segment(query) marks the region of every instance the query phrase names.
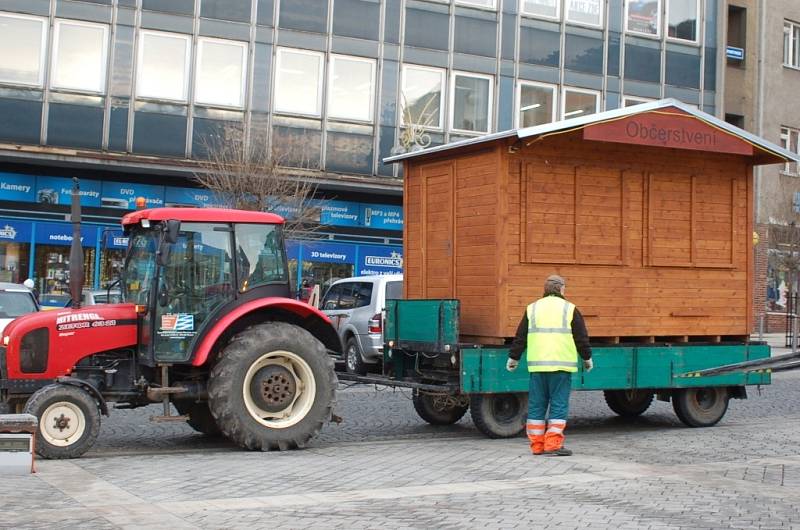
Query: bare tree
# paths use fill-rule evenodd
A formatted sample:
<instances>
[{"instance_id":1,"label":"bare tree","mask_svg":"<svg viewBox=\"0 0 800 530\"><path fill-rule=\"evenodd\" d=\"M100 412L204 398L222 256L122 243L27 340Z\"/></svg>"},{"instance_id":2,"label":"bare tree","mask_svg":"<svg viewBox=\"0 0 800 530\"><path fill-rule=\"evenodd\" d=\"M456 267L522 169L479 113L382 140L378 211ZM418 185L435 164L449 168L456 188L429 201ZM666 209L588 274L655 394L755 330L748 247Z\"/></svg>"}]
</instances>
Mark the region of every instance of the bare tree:
<instances>
[{"instance_id":1,"label":"bare tree","mask_svg":"<svg viewBox=\"0 0 800 530\"><path fill-rule=\"evenodd\" d=\"M198 160L199 168L194 175L195 180L201 185L215 193L217 203L225 207L247 210L273 212L283 216L287 220L284 229L287 239L300 232L311 233L319 227L321 203L312 199L317 187L311 175L299 175L287 169L290 164L295 168L308 169L312 167L309 163L305 148L297 142L284 142L280 150L269 150L267 134L256 134L247 138L242 124L228 124L217 134L204 137L202 143L205 157Z\"/></svg>"}]
</instances>

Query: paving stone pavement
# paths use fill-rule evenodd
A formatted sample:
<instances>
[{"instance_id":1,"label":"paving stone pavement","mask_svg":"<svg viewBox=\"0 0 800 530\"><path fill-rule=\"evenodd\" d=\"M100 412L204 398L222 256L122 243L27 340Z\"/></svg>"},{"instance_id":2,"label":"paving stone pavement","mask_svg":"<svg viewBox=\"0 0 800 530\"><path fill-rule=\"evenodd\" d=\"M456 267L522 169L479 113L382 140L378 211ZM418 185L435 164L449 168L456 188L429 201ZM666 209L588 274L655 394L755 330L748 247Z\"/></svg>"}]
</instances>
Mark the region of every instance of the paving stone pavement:
<instances>
[{"instance_id":1,"label":"paving stone pavement","mask_svg":"<svg viewBox=\"0 0 800 530\"><path fill-rule=\"evenodd\" d=\"M0 477L0 528L357 528L610 528L800 528L800 415L795 408L800 398L800 374L780 374L760 395L752 388L750 400L732 402L729 412L717 428L691 429L680 426L668 404L657 402L645 416L635 421L624 421L607 411L599 393L574 393L567 441L576 456L566 458L530 456L524 437L507 440L489 440L478 434L467 417L454 426L442 429L428 426L414 415L407 393L360 388L341 391L337 412L346 420L340 425L329 425L308 450L279 453L242 452L228 443L194 434L186 425L146 423L155 409L118 411L105 421L96 448L79 460L38 462L39 473L22 477Z\"/></svg>"}]
</instances>

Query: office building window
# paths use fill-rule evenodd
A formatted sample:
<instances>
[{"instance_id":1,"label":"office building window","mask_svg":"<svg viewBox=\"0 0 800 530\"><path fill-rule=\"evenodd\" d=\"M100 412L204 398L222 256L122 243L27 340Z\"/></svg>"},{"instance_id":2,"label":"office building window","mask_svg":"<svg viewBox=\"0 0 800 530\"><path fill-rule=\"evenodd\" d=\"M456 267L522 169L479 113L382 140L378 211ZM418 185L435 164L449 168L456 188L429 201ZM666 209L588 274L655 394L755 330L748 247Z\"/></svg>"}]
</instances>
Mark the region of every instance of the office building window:
<instances>
[{"instance_id":1,"label":"office building window","mask_svg":"<svg viewBox=\"0 0 800 530\"><path fill-rule=\"evenodd\" d=\"M667 34L669 38L696 43L698 40L698 27L700 0L667 0L666 8L667 10Z\"/></svg>"},{"instance_id":2,"label":"office building window","mask_svg":"<svg viewBox=\"0 0 800 530\"><path fill-rule=\"evenodd\" d=\"M517 97L517 106L518 110L517 119L517 127L528 127L550 123L556 120L556 94L554 86L540 84L529 82L521 81L518 86Z\"/></svg>"},{"instance_id":3,"label":"office building window","mask_svg":"<svg viewBox=\"0 0 800 530\"><path fill-rule=\"evenodd\" d=\"M562 97L562 119L566 119L577 118L597 113L599 109L599 102L600 94L594 91L570 88L565 88Z\"/></svg>"},{"instance_id":4,"label":"office building window","mask_svg":"<svg viewBox=\"0 0 800 530\"><path fill-rule=\"evenodd\" d=\"M453 72L450 89L451 93L451 123L451 129L456 131L486 133L491 130L491 109L493 82L493 78L490 76Z\"/></svg>"},{"instance_id":5,"label":"office building window","mask_svg":"<svg viewBox=\"0 0 800 530\"><path fill-rule=\"evenodd\" d=\"M567 22L596 26L602 26L603 14L603 0L566 0L566 18Z\"/></svg>"},{"instance_id":6,"label":"office building window","mask_svg":"<svg viewBox=\"0 0 800 530\"><path fill-rule=\"evenodd\" d=\"M455 0L455 3L462 5L480 7L488 9L496 9L496 0Z\"/></svg>"},{"instance_id":7,"label":"office building window","mask_svg":"<svg viewBox=\"0 0 800 530\"><path fill-rule=\"evenodd\" d=\"M39 86L43 85L43 66L46 38L45 19L25 16L0 13L0 83L7 83Z\"/></svg>"},{"instance_id":8,"label":"office building window","mask_svg":"<svg viewBox=\"0 0 800 530\"><path fill-rule=\"evenodd\" d=\"M277 61L274 109L278 112L315 116L321 116L321 90L323 66L323 55L320 53L301 50L285 49L278 49L277 54Z\"/></svg>"},{"instance_id":9,"label":"office building window","mask_svg":"<svg viewBox=\"0 0 800 530\"><path fill-rule=\"evenodd\" d=\"M800 24L789 21L784 21L784 65L796 68L800 68Z\"/></svg>"},{"instance_id":10,"label":"office building window","mask_svg":"<svg viewBox=\"0 0 800 530\"><path fill-rule=\"evenodd\" d=\"M137 97L172 100L185 102L187 98L188 72L191 45L189 36L149 31L141 31L140 36L137 72Z\"/></svg>"},{"instance_id":11,"label":"office building window","mask_svg":"<svg viewBox=\"0 0 800 530\"><path fill-rule=\"evenodd\" d=\"M793 153L800 154L800 130L794 128L783 126L781 129L781 147ZM798 175L798 164L795 162L786 162L784 169L785 173L796 176Z\"/></svg>"},{"instance_id":12,"label":"office building window","mask_svg":"<svg viewBox=\"0 0 800 530\"><path fill-rule=\"evenodd\" d=\"M375 64L374 60L350 57L332 56L330 68L328 107L328 117L333 118L363 121L372 121L373 115Z\"/></svg>"},{"instance_id":13,"label":"office building window","mask_svg":"<svg viewBox=\"0 0 800 530\"><path fill-rule=\"evenodd\" d=\"M245 79L247 55L247 44L238 42L207 38L199 38L198 43L196 80L194 97L195 103L240 108L244 107L245 89Z\"/></svg>"},{"instance_id":14,"label":"office building window","mask_svg":"<svg viewBox=\"0 0 800 530\"><path fill-rule=\"evenodd\" d=\"M403 70L403 75L401 100L403 121L404 125L416 124L429 128L442 129L442 115L443 111L442 98L444 86L444 70L418 66L404 65Z\"/></svg>"},{"instance_id":15,"label":"office building window","mask_svg":"<svg viewBox=\"0 0 800 530\"><path fill-rule=\"evenodd\" d=\"M547 18L558 19L560 15L559 10L561 0L521 0L521 10L523 14Z\"/></svg>"},{"instance_id":16,"label":"office building window","mask_svg":"<svg viewBox=\"0 0 800 530\"><path fill-rule=\"evenodd\" d=\"M629 96L625 96L623 100L623 107L628 107L654 101L653 99Z\"/></svg>"},{"instance_id":17,"label":"office building window","mask_svg":"<svg viewBox=\"0 0 800 530\"><path fill-rule=\"evenodd\" d=\"M50 86L54 88L77 90L101 93L105 91L107 40L108 27L103 25L59 20L55 24L54 40Z\"/></svg>"},{"instance_id":18,"label":"office building window","mask_svg":"<svg viewBox=\"0 0 800 530\"><path fill-rule=\"evenodd\" d=\"M659 36L661 5L661 0L628 0L625 5L625 16L626 22L625 26L627 32L650 36Z\"/></svg>"}]
</instances>

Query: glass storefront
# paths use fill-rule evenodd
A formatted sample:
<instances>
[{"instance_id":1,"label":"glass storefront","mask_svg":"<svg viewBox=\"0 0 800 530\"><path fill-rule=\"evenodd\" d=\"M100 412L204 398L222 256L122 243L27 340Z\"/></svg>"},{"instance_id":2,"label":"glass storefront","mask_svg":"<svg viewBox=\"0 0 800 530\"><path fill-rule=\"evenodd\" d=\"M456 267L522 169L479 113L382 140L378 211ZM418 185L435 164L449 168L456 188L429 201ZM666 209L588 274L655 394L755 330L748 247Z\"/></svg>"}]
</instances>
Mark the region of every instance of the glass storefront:
<instances>
[{"instance_id":1,"label":"glass storefront","mask_svg":"<svg viewBox=\"0 0 800 530\"><path fill-rule=\"evenodd\" d=\"M20 283L26 279L28 275L30 250L30 245L21 243L2 243L0 246L0 282L5 282Z\"/></svg>"},{"instance_id":2,"label":"glass storefront","mask_svg":"<svg viewBox=\"0 0 800 530\"><path fill-rule=\"evenodd\" d=\"M70 247L57 245L41 245L36 247L35 254L34 279L37 288L41 294L52 294L57 295L69 293L69 265ZM94 280L95 248L84 248L84 264L85 278L84 285L90 288L93 284Z\"/></svg>"}]
</instances>

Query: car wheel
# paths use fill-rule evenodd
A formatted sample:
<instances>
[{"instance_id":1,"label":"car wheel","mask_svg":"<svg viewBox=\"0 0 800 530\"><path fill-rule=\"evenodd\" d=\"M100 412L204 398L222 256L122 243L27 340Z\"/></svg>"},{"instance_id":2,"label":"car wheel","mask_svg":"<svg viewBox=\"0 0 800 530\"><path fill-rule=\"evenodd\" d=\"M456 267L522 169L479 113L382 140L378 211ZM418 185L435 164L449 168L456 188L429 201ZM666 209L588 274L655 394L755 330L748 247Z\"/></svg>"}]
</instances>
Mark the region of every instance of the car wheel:
<instances>
[{"instance_id":1,"label":"car wheel","mask_svg":"<svg viewBox=\"0 0 800 530\"><path fill-rule=\"evenodd\" d=\"M347 372L349 373L361 375L366 375L367 371L367 366L362 357L360 351L356 338L352 336L347 340L345 348L345 359Z\"/></svg>"}]
</instances>

